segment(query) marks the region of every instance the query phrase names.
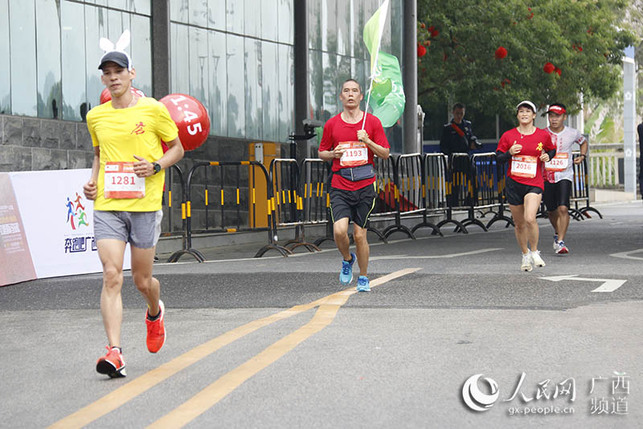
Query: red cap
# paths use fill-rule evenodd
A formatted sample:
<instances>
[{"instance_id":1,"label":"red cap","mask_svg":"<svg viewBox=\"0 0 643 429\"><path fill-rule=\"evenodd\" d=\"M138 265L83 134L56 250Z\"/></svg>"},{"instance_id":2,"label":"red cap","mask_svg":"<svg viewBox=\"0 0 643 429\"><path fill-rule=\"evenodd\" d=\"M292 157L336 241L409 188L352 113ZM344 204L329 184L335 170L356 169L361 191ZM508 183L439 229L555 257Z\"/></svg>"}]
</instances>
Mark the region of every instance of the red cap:
<instances>
[{"instance_id":1,"label":"red cap","mask_svg":"<svg viewBox=\"0 0 643 429\"><path fill-rule=\"evenodd\" d=\"M566 109L562 106L555 104L550 106L546 113L550 113L551 112L556 114L561 115L566 113Z\"/></svg>"}]
</instances>

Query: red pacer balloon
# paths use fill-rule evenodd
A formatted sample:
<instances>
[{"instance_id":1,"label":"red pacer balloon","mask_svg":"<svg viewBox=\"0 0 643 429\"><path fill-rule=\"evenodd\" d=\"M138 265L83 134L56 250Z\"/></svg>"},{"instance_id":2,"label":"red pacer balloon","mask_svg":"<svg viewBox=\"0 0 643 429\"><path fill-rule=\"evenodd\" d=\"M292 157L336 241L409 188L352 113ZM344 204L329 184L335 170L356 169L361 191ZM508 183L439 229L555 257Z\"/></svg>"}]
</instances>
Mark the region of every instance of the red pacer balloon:
<instances>
[{"instance_id":1,"label":"red pacer balloon","mask_svg":"<svg viewBox=\"0 0 643 429\"><path fill-rule=\"evenodd\" d=\"M172 118L176 124L179 130L179 137L184 148L187 151L193 150L199 147L206 141L209 134L210 126L210 121L208 113L204 106L196 99L188 95L182 94L170 94L158 100L166 106Z\"/></svg>"}]
</instances>

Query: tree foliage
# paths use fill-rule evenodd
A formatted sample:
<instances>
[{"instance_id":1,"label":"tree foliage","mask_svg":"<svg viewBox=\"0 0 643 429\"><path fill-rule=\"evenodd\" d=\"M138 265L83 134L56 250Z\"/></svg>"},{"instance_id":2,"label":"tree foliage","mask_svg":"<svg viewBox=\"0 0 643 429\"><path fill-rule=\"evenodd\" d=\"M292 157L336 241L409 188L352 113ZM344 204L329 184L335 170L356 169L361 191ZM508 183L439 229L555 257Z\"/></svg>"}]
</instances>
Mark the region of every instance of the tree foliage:
<instances>
[{"instance_id":1,"label":"tree foliage","mask_svg":"<svg viewBox=\"0 0 643 429\"><path fill-rule=\"evenodd\" d=\"M448 100L462 101L479 109L513 115L514 105L524 99L529 99L541 107L554 101L564 102L572 112L580 107L580 95L594 98L607 99L617 91L621 81L621 63L624 49L635 42L631 32L619 26L629 2L623 0L484 0L418 0L418 57L426 48L426 54L418 58L419 98L421 104L444 103Z\"/></svg>"}]
</instances>

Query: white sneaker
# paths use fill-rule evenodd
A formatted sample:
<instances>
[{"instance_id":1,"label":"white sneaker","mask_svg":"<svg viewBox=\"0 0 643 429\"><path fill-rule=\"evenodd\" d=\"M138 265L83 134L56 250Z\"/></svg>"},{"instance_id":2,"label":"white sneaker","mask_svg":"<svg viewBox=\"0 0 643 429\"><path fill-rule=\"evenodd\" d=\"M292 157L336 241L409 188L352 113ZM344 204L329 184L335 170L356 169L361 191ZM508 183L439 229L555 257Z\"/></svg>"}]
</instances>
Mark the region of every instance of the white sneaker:
<instances>
[{"instance_id":1,"label":"white sneaker","mask_svg":"<svg viewBox=\"0 0 643 429\"><path fill-rule=\"evenodd\" d=\"M531 251L530 254L533 265L537 267L543 267L546 265L545 263L542 259L540 255L540 251Z\"/></svg>"},{"instance_id":2,"label":"white sneaker","mask_svg":"<svg viewBox=\"0 0 643 429\"><path fill-rule=\"evenodd\" d=\"M569 253L569 250L565 244L564 241L559 241L558 244L558 248L556 251L557 254L565 254Z\"/></svg>"},{"instance_id":3,"label":"white sneaker","mask_svg":"<svg viewBox=\"0 0 643 429\"><path fill-rule=\"evenodd\" d=\"M523 254L522 257L521 270L524 271L528 272L532 271L532 260L529 252L528 254Z\"/></svg>"},{"instance_id":4,"label":"white sneaker","mask_svg":"<svg viewBox=\"0 0 643 429\"><path fill-rule=\"evenodd\" d=\"M560 249L560 245L558 241L555 238L553 245L553 250L556 252L554 253L559 253Z\"/></svg>"}]
</instances>

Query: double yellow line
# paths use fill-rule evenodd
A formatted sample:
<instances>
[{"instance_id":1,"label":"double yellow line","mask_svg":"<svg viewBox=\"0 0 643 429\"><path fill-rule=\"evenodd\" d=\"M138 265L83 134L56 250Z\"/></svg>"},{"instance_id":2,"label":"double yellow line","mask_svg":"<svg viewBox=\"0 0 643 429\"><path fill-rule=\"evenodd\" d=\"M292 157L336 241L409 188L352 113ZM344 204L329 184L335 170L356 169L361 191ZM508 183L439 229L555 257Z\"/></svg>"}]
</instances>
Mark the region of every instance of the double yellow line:
<instances>
[{"instance_id":1,"label":"double yellow line","mask_svg":"<svg viewBox=\"0 0 643 429\"><path fill-rule=\"evenodd\" d=\"M351 288L327 296L307 304L295 306L264 318L253 321L227 332L142 375L85 407L53 424L49 428L79 428L85 426L128 402L156 385L229 344L259 329L317 307L317 311L310 321L293 332L274 343L252 358L224 375L178 407L149 426L156 428L170 427L174 428L184 426L209 409L247 380L282 357L301 343L330 324L334 319L338 311L356 291ZM381 277L370 282L371 287L375 287L405 275L418 271L421 268L407 268Z\"/></svg>"}]
</instances>

